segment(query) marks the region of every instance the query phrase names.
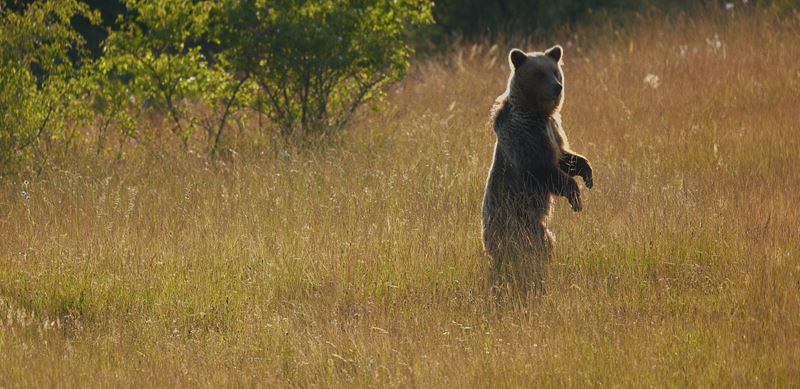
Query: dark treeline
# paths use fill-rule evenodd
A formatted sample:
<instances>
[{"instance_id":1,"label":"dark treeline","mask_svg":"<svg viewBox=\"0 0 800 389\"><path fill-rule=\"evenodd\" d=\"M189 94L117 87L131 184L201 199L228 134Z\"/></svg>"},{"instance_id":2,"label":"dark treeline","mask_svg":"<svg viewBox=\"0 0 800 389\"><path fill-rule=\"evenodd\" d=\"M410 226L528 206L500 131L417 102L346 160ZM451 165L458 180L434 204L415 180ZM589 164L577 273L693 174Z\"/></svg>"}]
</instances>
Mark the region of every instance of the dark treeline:
<instances>
[{"instance_id":1,"label":"dark treeline","mask_svg":"<svg viewBox=\"0 0 800 389\"><path fill-rule=\"evenodd\" d=\"M592 18L607 18L614 15L629 15L636 12L651 10L687 9L708 4L724 7L726 3L754 4L759 1L751 0L746 2L732 0L727 2L716 0L708 2L693 0L492 0L434 0L433 14L436 24L429 29L434 37L443 38L457 36L471 40L492 37L500 33L534 33L567 24L572 24ZM101 25L94 25L82 18L78 18L73 22L76 29L86 39L87 47L94 58L101 54L101 44L108 35L107 31L119 27L119 18L129 16L129 11L122 0L81 0L93 9L100 12L102 19ZM9 8L18 10L35 0L7 0ZM781 3L793 4L797 1L789 0Z\"/></svg>"},{"instance_id":2,"label":"dark treeline","mask_svg":"<svg viewBox=\"0 0 800 389\"><path fill-rule=\"evenodd\" d=\"M490 38L499 33L533 33L551 29L558 26L573 24L592 17L625 16L633 13L650 9L667 10L677 8L687 9L705 2L694 0L499 0L495 1L475 0L445 0L436 2L434 13L438 31L447 35L456 35L469 39Z\"/></svg>"}]
</instances>

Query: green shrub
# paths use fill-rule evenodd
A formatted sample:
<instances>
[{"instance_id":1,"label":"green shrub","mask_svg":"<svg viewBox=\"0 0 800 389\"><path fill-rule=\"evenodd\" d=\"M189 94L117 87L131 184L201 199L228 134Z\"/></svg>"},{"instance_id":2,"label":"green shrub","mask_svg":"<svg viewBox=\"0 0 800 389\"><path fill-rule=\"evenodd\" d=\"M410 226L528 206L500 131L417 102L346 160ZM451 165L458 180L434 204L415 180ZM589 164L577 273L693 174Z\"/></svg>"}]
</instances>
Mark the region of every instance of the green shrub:
<instances>
[{"instance_id":1,"label":"green shrub","mask_svg":"<svg viewBox=\"0 0 800 389\"><path fill-rule=\"evenodd\" d=\"M163 127L169 129L186 149L190 149L190 141L200 129L204 130L209 151L216 152L223 131L232 111L240 107L246 79L236 79L220 61L211 62L200 45L207 36L210 12L215 3L208 1L197 2L189 0L127 0L126 4L132 16L120 21L121 29L110 33L105 43L99 68L105 85L98 90L98 97L109 109L105 115L121 115L146 111L160 112L165 120L146 129L151 132ZM143 128L128 131L138 137L153 137L159 134L142 134Z\"/></svg>"},{"instance_id":2,"label":"green shrub","mask_svg":"<svg viewBox=\"0 0 800 389\"><path fill-rule=\"evenodd\" d=\"M79 99L86 89L86 79L79 66L86 60L83 38L71 27L71 20L77 17L87 18L91 22L97 22L98 16L90 11L86 5L76 0L37 1L14 13L7 8L0 8L0 175L17 170L34 156L46 157L46 146L56 142L68 145L76 135L78 127L87 113Z\"/></svg>"},{"instance_id":3,"label":"green shrub","mask_svg":"<svg viewBox=\"0 0 800 389\"><path fill-rule=\"evenodd\" d=\"M186 149L192 148L191 141L204 133L211 154L217 154L226 124L233 116L240 116L246 106L265 113L282 135L320 133L343 127L359 105L380 94L382 86L401 77L407 69L412 49L408 41L409 30L416 25L431 22L430 2L418 0L259 1L125 0L129 16L120 20L121 28L108 36L98 68L102 76L97 95L109 123L135 123L140 120L129 120L147 111L156 111L163 120L151 128L168 128ZM146 140L160 135L140 127L124 131L139 140Z\"/></svg>"},{"instance_id":4,"label":"green shrub","mask_svg":"<svg viewBox=\"0 0 800 389\"><path fill-rule=\"evenodd\" d=\"M253 79L259 87L259 97L256 108L266 113L283 134L324 133L344 126L359 105L379 94L382 86L403 76L408 67L408 59L412 52L408 37L413 26L432 22L430 1L418 0L328 0L322 1L300 0L224 0L218 10L214 41L237 74Z\"/></svg>"}]
</instances>

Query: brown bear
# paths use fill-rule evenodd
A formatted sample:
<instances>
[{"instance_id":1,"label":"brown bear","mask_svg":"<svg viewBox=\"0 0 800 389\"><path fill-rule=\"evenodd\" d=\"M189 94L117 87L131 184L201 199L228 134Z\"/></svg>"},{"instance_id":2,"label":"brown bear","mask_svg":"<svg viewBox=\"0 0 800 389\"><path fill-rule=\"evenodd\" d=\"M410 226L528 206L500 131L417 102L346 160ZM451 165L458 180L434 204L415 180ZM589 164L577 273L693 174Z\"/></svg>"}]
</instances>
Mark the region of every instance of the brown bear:
<instances>
[{"instance_id":1,"label":"brown bear","mask_svg":"<svg viewBox=\"0 0 800 389\"><path fill-rule=\"evenodd\" d=\"M581 176L588 188L592 188L592 168L586 158L571 151L561 124L559 111L564 99L564 85L562 67L562 47L555 46L543 52L526 53L517 49L511 50L509 56L511 72L505 93L498 97L491 112L496 139L494 154L485 189L482 214L482 237L485 250L495 262L513 261L521 256L542 255L549 259L554 239L546 225L554 195L567 197L574 211L580 211L582 206L579 188L573 176Z\"/></svg>"}]
</instances>

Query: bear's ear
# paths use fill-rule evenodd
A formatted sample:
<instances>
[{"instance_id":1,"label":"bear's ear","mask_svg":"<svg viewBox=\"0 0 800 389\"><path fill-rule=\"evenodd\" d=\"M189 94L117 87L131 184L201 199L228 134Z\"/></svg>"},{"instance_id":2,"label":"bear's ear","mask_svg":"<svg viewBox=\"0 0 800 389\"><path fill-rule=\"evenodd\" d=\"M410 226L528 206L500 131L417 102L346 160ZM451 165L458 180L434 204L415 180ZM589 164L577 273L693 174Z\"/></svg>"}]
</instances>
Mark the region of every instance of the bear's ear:
<instances>
[{"instance_id":1,"label":"bear's ear","mask_svg":"<svg viewBox=\"0 0 800 389\"><path fill-rule=\"evenodd\" d=\"M545 51L545 55L546 55L554 60L555 62L560 63L562 57L563 51L562 47L560 45L556 45Z\"/></svg>"},{"instance_id":2,"label":"bear's ear","mask_svg":"<svg viewBox=\"0 0 800 389\"><path fill-rule=\"evenodd\" d=\"M510 51L509 56L509 60L515 70L520 66L527 60L527 56L524 52L520 50L515 48Z\"/></svg>"}]
</instances>

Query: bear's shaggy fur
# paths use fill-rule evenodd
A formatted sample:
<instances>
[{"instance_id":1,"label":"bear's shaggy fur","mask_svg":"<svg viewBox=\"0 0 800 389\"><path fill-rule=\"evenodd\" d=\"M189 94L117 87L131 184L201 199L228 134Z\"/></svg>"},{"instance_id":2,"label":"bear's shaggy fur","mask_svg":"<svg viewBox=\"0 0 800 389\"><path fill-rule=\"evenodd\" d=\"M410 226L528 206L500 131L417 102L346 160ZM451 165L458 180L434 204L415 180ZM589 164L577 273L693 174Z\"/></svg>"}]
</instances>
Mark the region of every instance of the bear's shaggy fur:
<instances>
[{"instance_id":1,"label":"bear's shaggy fur","mask_svg":"<svg viewBox=\"0 0 800 389\"><path fill-rule=\"evenodd\" d=\"M549 257L554 239L546 225L554 195L567 197L574 211L580 211L582 207L580 192L573 176L581 176L588 188L592 187L592 169L586 158L571 151L561 124L559 110L563 102L562 47L556 45L544 52L525 53L515 48L509 55L509 62L512 70L505 93L498 97L491 113L496 139L493 161L487 180L482 211L482 234L485 251L497 262L513 260L521 255L542 254Z\"/></svg>"}]
</instances>

